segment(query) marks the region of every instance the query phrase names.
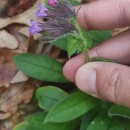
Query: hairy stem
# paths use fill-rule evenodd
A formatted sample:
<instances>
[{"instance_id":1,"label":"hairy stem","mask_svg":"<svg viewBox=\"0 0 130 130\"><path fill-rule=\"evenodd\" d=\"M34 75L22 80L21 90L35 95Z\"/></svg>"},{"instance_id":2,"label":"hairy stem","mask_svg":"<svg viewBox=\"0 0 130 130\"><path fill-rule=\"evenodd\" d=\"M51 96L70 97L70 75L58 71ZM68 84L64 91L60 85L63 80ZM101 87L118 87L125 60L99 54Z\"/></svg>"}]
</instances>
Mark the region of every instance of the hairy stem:
<instances>
[{"instance_id":1,"label":"hairy stem","mask_svg":"<svg viewBox=\"0 0 130 130\"><path fill-rule=\"evenodd\" d=\"M85 58L86 62L89 62L90 60L87 46L87 41L85 37L84 39L84 36L82 32L82 30L78 23L77 24L77 19L73 19L75 20L72 20L74 24L75 25L77 30L78 30L80 38L81 38L83 42L82 43L83 51Z\"/></svg>"}]
</instances>

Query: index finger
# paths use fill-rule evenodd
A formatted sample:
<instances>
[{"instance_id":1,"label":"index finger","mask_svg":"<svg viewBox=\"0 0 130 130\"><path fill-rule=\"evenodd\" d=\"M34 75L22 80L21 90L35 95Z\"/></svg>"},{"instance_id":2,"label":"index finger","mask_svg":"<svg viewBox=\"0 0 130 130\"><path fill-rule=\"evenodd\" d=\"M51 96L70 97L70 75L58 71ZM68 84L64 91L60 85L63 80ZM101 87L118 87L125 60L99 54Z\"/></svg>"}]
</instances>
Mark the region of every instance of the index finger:
<instances>
[{"instance_id":1,"label":"index finger","mask_svg":"<svg viewBox=\"0 0 130 130\"><path fill-rule=\"evenodd\" d=\"M81 5L80 8L81 7L78 12L78 21L81 26L88 29L112 29L120 27L124 27L130 25L130 0L99 0L94 2L93 2L89 4ZM78 9L79 7L75 7Z\"/></svg>"}]
</instances>

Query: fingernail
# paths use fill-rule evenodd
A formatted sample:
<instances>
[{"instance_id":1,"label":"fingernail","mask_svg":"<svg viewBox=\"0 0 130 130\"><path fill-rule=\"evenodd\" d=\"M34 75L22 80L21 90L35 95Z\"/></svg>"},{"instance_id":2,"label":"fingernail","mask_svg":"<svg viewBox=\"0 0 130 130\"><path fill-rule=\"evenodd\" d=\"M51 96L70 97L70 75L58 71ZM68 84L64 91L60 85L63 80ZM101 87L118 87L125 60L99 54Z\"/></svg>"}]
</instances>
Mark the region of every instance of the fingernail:
<instances>
[{"instance_id":1,"label":"fingernail","mask_svg":"<svg viewBox=\"0 0 130 130\"><path fill-rule=\"evenodd\" d=\"M91 95L94 94L96 94L96 69L95 71L92 64L94 63L88 63L79 68L76 74L75 79L76 84L78 88L87 93Z\"/></svg>"}]
</instances>

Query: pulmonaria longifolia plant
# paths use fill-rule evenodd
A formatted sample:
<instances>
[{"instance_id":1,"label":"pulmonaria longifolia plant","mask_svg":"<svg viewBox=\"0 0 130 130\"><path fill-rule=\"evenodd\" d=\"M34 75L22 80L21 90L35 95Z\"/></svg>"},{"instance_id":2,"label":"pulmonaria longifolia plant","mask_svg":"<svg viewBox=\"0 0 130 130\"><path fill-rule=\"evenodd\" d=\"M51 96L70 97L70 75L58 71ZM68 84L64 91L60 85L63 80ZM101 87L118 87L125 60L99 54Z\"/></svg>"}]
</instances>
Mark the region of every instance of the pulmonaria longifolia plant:
<instances>
[{"instance_id":1,"label":"pulmonaria longifolia plant","mask_svg":"<svg viewBox=\"0 0 130 130\"><path fill-rule=\"evenodd\" d=\"M44 22L40 22L32 20L31 19L31 24L32 24L29 29L30 34L33 35L37 33L39 33L42 35L39 39L40 41L45 42L50 42L69 33L73 34L75 36L81 40L82 40L82 44L81 45L85 54L87 62L89 60L88 51L87 52L88 48L85 46L87 45L87 41L82 32L82 30L79 26L77 22L77 13L70 3L68 1L64 0L48 0L48 7L43 6L41 2L39 5L39 9L40 8L36 13L37 17L44 20L42 21Z\"/></svg>"},{"instance_id":2,"label":"pulmonaria longifolia plant","mask_svg":"<svg viewBox=\"0 0 130 130\"><path fill-rule=\"evenodd\" d=\"M126 129L130 130L130 125L128 125L128 129L125 124L129 124L130 115L130 110L121 106L115 105L99 100L84 93L78 90L73 91L73 87L68 94L63 90L58 87L50 86L44 86L37 89L36 93L36 97L38 101L38 105L41 111L31 115L26 118L25 121L17 125L14 130L52 130L72 130L79 129L79 125L81 130L113 130L115 129L122 130ZM77 20L77 13L71 5L78 5L73 3L77 0L69 0L71 4L66 1L68 0L48 0L47 5L45 0L46 7L44 7L42 3L39 4L39 8L36 14L39 19L36 21L31 20L31 25L29 29L30 34L34 36L37 32L41 34L40 41L48 43L52 43L56 45L60 42L59 47L67 51L69 57L73 55L77 51L81 52L83 51L85 55L87 61L89 60L88 49L97 45L110 38L112 33L104 30L100 31L94 30L90 31L86 31L79 27ZM22 54L15 56L13 60L18 68L23 72L33 78L43 81L58 83L65 83L66 87L68 87L68 80L65 79L62 69L63 65L62 63L45 55L41 54L32 54ZM97 57L90 60L92 61L102 61L113 62L110 60ZM120 117L125 117L129 118L128 120L122 118ZM116 116L119 114L120 118Z\"/></svg>"}]
</instances>

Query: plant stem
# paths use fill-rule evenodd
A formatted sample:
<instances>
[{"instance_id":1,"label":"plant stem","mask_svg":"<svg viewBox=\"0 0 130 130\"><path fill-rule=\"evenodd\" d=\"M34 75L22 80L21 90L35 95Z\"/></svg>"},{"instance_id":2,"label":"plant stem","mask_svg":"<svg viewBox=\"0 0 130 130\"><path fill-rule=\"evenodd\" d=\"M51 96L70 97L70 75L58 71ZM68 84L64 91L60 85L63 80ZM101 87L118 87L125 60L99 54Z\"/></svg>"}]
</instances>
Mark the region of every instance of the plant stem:
<instances>
[{"instance_id":1,"label":"plant stem","mask_svg":"<svg viewBox=\"0 0 130 130\"><path fill-rule=\"evenodd\" d=\"M82 29L81 28L77 22L77 19L73 19L75 20L72 20L77 29L79 33L80 38L82 39L83 43L82 42L83 51L85 58L86 62L89 62L90 61L87 45L86 47L87 43L87 42L85 38L84 37L83 32L82 34Z\"/></svg>"},{"instance_id":2,"label":"plant stem","mask_svg":"<svg viewBox=\"0 0 130 130\"><path fill-rule=\"evenodd\" d=\"M85 43L86 43L83 39L83 44L82 42L83 47L83 51L85 58L86 62L89 62L90 60L88 52L88 49L85 48L87 48Z\"/></svg>"}]
</instances>

